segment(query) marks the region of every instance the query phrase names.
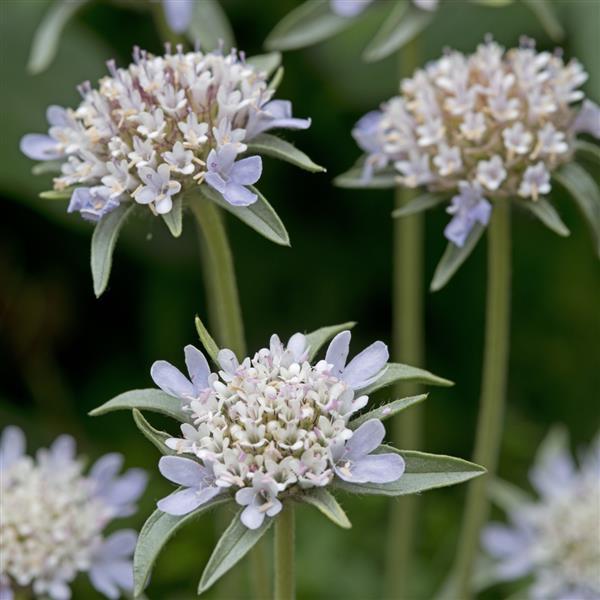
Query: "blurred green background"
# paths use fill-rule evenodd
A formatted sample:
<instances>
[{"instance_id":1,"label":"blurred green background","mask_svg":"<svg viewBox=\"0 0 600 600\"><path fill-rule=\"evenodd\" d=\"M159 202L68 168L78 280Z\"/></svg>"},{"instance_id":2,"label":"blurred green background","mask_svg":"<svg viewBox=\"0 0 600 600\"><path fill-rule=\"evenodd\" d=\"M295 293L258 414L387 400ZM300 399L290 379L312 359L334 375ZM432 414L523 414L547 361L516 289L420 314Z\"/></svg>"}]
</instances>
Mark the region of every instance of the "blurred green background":
<instances>
[{"instance_id":1,"label":"blurred green background","mask_svg":"<svg viewBox=\"0 0 600 600\"><path fill-rule=\"evenodd\" d=\"M128 466L144 466L152 474L149 488L131 525L139 528L155 502L171 488L156 472L157 455L124 412L92 420L86 412L124 390L152 386L148 368L159 357L182 365L184 344L197 342L192 317L207 312L193 222L185 222L183 238L174 241L159 220L149 219L127 227L119 242L109 289L99 301L94 298L89 267L90 226L75 215L66 215L64 201L41 201L36 194L50 187L49 176L32 177L32 163L18 152L18 140L27 132L44 132L47 104L76 105L76 84L103 76L107 58L126 66L134 43L158 53L162 49L145 0L116 4L98 0L87 5L66 28L55 63L42 75L30 76L25 68L33 31L49 4L41 0L5 0L0 4L1 84L0 192L3 200L0 241L0 422L21 425L33 450L64 431L75 435L83 452L92 458L113 449L125 453ZM371 17L328 42L283 56L286 74L277 96L293 100L295 115L314 119L310 131L284 134L329 171L316 176L267 158L260 189L276 208L291 234L292 249L274 246L235 220L228 219L250 348L259 349L274 331L283 335L355 319L354 347L358 349L376 339L390 341L392 191L346 191L332 187L331 178L349 167L359 154L349 132L358 117L395 93L398 83L397 58L366 66L358 56L380 21L377 8ZM573 235L562 240L523 214L514 215L514 275L509 399L500 475L524 487L534 451L551 424L566 423L575 448L588 442L597 430L600 383L600 271L588 232L574 205L559 196L555 201ZM426 295L427 369L457 382L453 389L433 389L427 402L426 450L469 458L472 447L480 378L485 274L485 243L481 245L444 291ZM298 539L298 586L300 599L380 599L388 499L342 497L355 528L342 532L310 509L300 509ZM540 48L553 48L530 12L520 3L500 9L446 0L421 42L424 60L434 58L447 46L470 52L488 31L504 45L515 45L523 33L537 39ZM424 494L418 528L418 561L414 576L415 593L427 599L450 565L465 492L465 486ZM219 519L209 517L180 533L159 559L148 597L181 599L194 597L198 578L216 540ZM586 91L596 101L600 100L600 2L570 0L556 5L568 34L565 55L579 57L591 75ZM272 27L297 4L291 0L222 0L242 50L255 55ZM426 275L429 280L446 243L441 232L448 217L440 210L427 216ZM74 598L97 597L83 577L74 588ZM232 575L246 590L248 570L241 565ZM487 591L485 598L503 598L510 587ZM206 597L227 597L222 586Z\"/></svg>"}]
</instances>

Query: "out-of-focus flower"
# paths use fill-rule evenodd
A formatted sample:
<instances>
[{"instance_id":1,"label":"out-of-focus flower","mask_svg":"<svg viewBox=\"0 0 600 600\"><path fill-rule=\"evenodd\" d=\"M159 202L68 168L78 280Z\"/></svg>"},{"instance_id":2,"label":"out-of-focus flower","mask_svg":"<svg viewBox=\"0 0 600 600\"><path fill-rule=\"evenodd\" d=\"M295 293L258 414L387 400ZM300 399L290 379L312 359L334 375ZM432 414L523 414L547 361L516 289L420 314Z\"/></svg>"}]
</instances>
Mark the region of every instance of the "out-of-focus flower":
<instances>
[{"instance_id":1,"label":"out-of-focus flower","mask_svg":"<svg viewBox=\"0 0 600 600\"><path fill-rule=\"evenodd\" d=\"M166 20L170 28L176 33L182 33L186 31L191 21L193 14L195 0L162 0L162 4Z\"/></svg>"},{"instance_id":2,"label":"out-of-focus flower","mask_svg":"<svg viewBox=\"0 0 600 600\"><path fill-rule=\"evenodd\" d=\"M38 450L35 458L25 454L25 437L20 429L10 426L3 430L0 440L0 492L1 497L0 542L0 598L10 600L19 588L31 587L35 597L49 597L53 600L68 600L71 596L70 584L79 572L87 572L94 587L105 596L112 599L120 598L122 592L131 592L133 580L132 556L137 536L133 530L121 530L104 537L103 532L113 519L130 515L136 510L135 502L145 490L147 475L139 469L131 469L118 476L124 460L120 454L108 454L100 458L85 475L82 462L75 456L75 441L70 436L62 435L47 449Z\"/></svg>"},{"instance_id":3,"label":"out-of-focus flower","mask_svg":"<svg viewBox=\"0 0 600 600\"><path fill-rule=\"evenodd\" d=\"M495 580L514 580L533 575L533 581L524 593L531 600L564 599L590 600L600 597L600 545L598 541L598 529L600 525L600 436L596 439L577 467L570 454L566 436L556 430L550 434L541 446L530 474L531 483L539 495L537 500L531 499L516 503L508 512L509 525L491 523L483 531L482 542L485 549L495 562Z\"/></svg>"}]
</instances>

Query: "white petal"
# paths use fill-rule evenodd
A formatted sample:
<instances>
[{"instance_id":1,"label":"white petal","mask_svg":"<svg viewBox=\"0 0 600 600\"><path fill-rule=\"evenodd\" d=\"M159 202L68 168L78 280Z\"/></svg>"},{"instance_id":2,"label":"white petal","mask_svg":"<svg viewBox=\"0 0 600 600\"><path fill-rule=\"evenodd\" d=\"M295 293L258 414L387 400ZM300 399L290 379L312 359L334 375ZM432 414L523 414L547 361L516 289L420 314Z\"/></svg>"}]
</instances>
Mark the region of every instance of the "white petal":
<instances>
[{"instance_id":1,"label":"white petal","mask_svg":"<svg viewBox=\"0 0 600 600\"><path fill-rule=\"evenodd\" d=\"M382 423L377 419L370 419L361 425L353 434L346 444L345 449L345 456L351 461L360 459L370 453L381 444L385 436L385 429Z\"/></svg>"}]
</instances>

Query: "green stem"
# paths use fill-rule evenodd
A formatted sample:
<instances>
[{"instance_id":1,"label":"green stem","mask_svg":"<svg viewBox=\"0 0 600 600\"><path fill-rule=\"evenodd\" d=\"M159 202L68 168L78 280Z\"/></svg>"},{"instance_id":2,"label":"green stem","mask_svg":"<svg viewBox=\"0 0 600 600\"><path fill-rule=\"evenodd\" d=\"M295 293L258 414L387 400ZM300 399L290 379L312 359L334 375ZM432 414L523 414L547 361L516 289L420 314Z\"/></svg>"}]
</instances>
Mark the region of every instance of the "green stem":
<instances>
[{"instance_id":1,"label":"green stem","mask_svg":"<svg viewBox=\"0 0 600 600\"><path fill-rule=\"evenodd\" d=\"M463 600L471 597L471 586L473 566L479 546L480 531L488 516L489 505L486 488L496 471L501 440L508 370L510 319L510 204L506 199L495 202L488 233L488 263L485 340L480 407L473 460L488 470L487 475L470 483L460 535L454 574L456 585L456 597Z\"/></svg>"},{"instance_id":2,"label":"green stem","mask_svg":"<svg viewBox=\"0 0 600 600\"><path fill-rule=\"evenodd\" d=\"M423 253L424 217L420 214L394 220L393 261L393 357L396 361L416 366L422 366L424 353L423 342ZM406 496L395 502L391 509L387 548L385 598L408 598L407 585L413 580L411 562L413 554L417 496ZM421 448L425 408L421 405L404 412L393 420L393 440L397 446L413 450ZM418 65L418 44L413 40L401 54L400 68L401 76L411 73ZM401 207L414 197L414 191L398 187L395 194L395 208ZM397 397L419 394L420 386L405 384L396 387Z\"/></svg>"},{"instance_id":3,"label":"green stem","mask_svg":"<svg viewBox=\"0 0 600 600\"><path fill-rule=\"evenodd\" d=\"M275 577L274 600L294 600L295 596L295 578L294 553L295 531L295 523L294 506L290 501L284 507L282 511L275 521L275 551L274 555L275 565Z\"/></svg>"}]
</instances>

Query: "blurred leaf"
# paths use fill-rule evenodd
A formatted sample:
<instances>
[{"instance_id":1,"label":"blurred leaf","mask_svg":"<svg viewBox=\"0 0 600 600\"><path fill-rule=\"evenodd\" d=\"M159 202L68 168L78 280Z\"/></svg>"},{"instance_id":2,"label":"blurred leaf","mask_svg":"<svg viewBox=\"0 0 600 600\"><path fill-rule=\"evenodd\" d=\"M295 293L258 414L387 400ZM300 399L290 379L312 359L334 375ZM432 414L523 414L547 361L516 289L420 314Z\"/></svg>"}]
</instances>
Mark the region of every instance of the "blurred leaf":
<instances>
[{"instance_id":1,"label":"blurred leaf","mask_svg":"<svg viewBox=\"0 0 600 600\"><path fill-rule=\"evenodd\" d=\"M41 192L39 195L40 198L48 200L69 200L75 188L68 188L63 190L49 190Z\"/></svg>"},{"instance_id":2,"label":"blurred leaf","mask_svg":"<svg viewBox=\"0 0 600 600\"><path fill-rule=\"evenodd\" d=\"M173 418L181 422L188 422L188 415L182 409L180 400L169 395L159 389L151 388L150 389L132 390L121 394L93 410L88 414L91 416L100 416L118 410L130 410L135 409L156 412Z\"/></svg>"},{"instance_id":3,"label":"blurred leaf","mask_svg":"<svg viewBox=\"0 0 600 600\"><path fill-rule=\"evenodd\" d=\"M390 168L386 170L373 173L368 180L363 177L363 165L366 157L362 156L353 167L344 173L336 177L333 181L334 185L344 188L350 188L359 189L372 188L376 189L397 187L398 174Z\"/></svg>"},{"instance_id":4,"label":"blurred leaf","mask_svg":"<svg viewBox=\"0 0 600 600\"><path fill-rule=\"evenodd\" d=\"M586 170L576 163L568 163L553 174L554 179L562 186L566 189L573 198L586 219L593 235L598 256L600 256L600 190L592 177L588 174Z\"/></svg>"},{"instance_id":5,"label":"blurred leaf","mask_svg":"<svg viewBox=\"0 0 600 600\"><path fill-rule=\"evenodd\" d=\"M27 68L30 73L37 74L45 70L52 62L56 54L58 45L64 28L68 22L74 15L88 0L55 0L49 7L44 16L34 35L28 64Z\"/></svg>"},{"instance_id":6,"label":"blurred leaf","mask_svg":"<svg viewBox=\"0 0 600 600\"><path fill-rule=\"evenodd\" d=\"M491 500L507 514L525 505L533 502L531 496L513 484L498 478L494 478L490 483L488 487L488 493Z\"/></svg>"},{"instance_id":7,"label":"blurred leaf","mask_svg":"<svg viewBox=\"0 0 600 600\"><path fill-rule=\"evenodd\" d=\"M284 67L280 66L275 73L268 85L268 90L276 91L281 83L285 72Z\"/></svg>"},{"instance_id":8,"label":"blurred leaf","mask_svg":"<svg viewBox=\"0 0 600 600\"><path fill-rule=\"evenodd\" d=\"M549 0L521 0L535 15L546 32L551 39L556 42L559 42L563 40L565 36L565 32Z\"/></svg>"},{"instance_id":9,"label":"blurred leaf","mask_svg":"<svg viewBox=\"0 0 600 600\"><path fill-rule=\"evenodd\" d=\"M351 329L356 325L356 322L347 322L342 324L331 326L322 327L306 335L307 345L309 348L308 360L311 361L317 354L323 345L334 337L334 336L343 331Z\"/></svg>"},{"instance_id":10,"label":"blurred leaf","mask_svg":"<svg viewBox=\"0 0 600 600\"><path fill-rule=\"evenodd\" d=\"M486 6L495 7L503 7L512 4L515 0L471 0L472 3Z\"/></svg>"},{"instance_id":11,"label":"blurred leaf","mask_svg":"<svg viewBox=\"0 0 600 600\"><path fill-rule=\"evenodd\" d=\"M50 173L53 174L61 172L61 167L64 162L63 160L47 160L49 161L44 161L37 164L32 168L32 174L37 176Z\"/></svg>"},{"instance_id":12,"label":"blurred leaf","mask_svg":"<svg viewBox=\"0 0 600 600\"><path fill-rule=\"evenodd\" d=\"M382 376L366 388L359 390L361 394L369 395L378 390L400 382L407 383L416 383L439 386L451 386L455 384L451 381L437 376L425 370L407 365L396 363L389 363Z\"/></svg>"},{"instance_id":13,"label":"blurred leaf","mask_svg":"<svg viewBox=\"0 0 600 600\"><path fill-rule=\"evenodd\" d=\"M93 280L94 292L97 298L104 292L107 286L111 270L113 253L120 230L128 216L136 207L136 203L125 203L115 209L101 218L94 227L91 244L91 268Z\"/></svg>"},{"instance_id":14,"label":"blurred leaf","mask_svg":"<svg viewBox=\"0 0 600 600\"><path fill-rule=\"evenodd\" d=\"M395 4L387 19L363 53L363 59L368 62L378 61L391 55L420 34L430 23L434 17L434 12L419 9L403 1Z\"/></svg>"},{"instance_id":15,"label":"blurred leaf","mask_svg":"<svg viewBox=\"0 0 600 600\"><path fill-rule=\"evenodd\" d=\"M459 247L450 241L441 259L436 268L430 287L430 291L438 291L445 286L472 252L483 233L485 227L476 222L462 247Z\"/></svg>"},{"instance_id":16,"label":"blurred leaf","mask_svg":"<svg viewBox=\"0 0 600 600\"><path fill-rule=\"evenodd\" d=\"M201 342L207 352L213 361L218 364L217 360L219 349L216 343L201 320L197 315L195 321L196 328Z\"/></svg>"},{"instance_id":17,"label":"blurred leaf","mask_svg":"<svg viewBox=\"0 0 600 600\"><path fill-rule=\"evenodd\" d=\"M548 228L560 236L565 237L569 236L570 232L555 209L549 201L544 198L538 198L538 200L534 201L527 200L521 204L543 223Z\"/></svg>"},{"instance_id":18,"label":"blurred leaf","mask_svg":"<svg viewBox=\"0 0 600 600\"><path fill-rule=\"evenodd\" d=\"M172 208L169 213L161 215L171 234L176 238L180 237L182 232L183 216L182 212L183 200L183 194L181 194L174 199Z\"/></svg>"},{"instance_id":19,"label":"blurred leaf","mask_svg":"<svg viewBox=\"0 0 600 600\"><path fill-rule=\"evenodd\" d=\"M132 413L135 424L143 435L164 455L170 455L175 453L166 444L166 440L173 437L167 433L156 429L149 423L138 409L133 409Z\"/></svg>"},{"instance_id":20,"label":"blurred leaf","mask_svg":"<svg viewBox=\"0 0 600 600\"><path fill-rule=\"evenodd\" d=\"M235 44L234 34L228 19L218 0L201 0L203 1L194 3L194 11L188 32L188 36L193 43L199 42L202 48L206 51L211 51L220 47L220 42L223 41L223 51L228 52Z\"/></svg>"},{"instance_id":21,"label":"blurred leaf","mask_svg":"<svg viewBox=\"0 0 600 600\"><path fill-rule=\"evenodd\" d=\"M351 420L348 424L348 428L354 430L367 421L373 419L385 420L413 405L422 402L427 398L427 394L419 395L396 400L378 407Z\"/></svg>"},{"instance_id":22,"label":"blurred leaf","mask_svg":"<svg viewBox=\"0 0 600 600\"><path fill-rule=\"evenodd\" d=\"M155 562L162 549L175 533L184 526L214 507L222 504L231 500L228 496L218 496L192 512L182 516L173 516L156 509L142 527L138 539L133 560L134 582L134 596L138 597L143 591Z\"/></svg>"},{"instance_id":23,"label":"blurred leaf","mask_svg":"<svg viewBox=\"0 0 600 600\"><path fill-rule=\"evenodd\" d=\"M234 206L225 201L221 195L206 184L201 185L201 191L204 196L235 216L247 225L262 235L269 240L277 244L289 246L289 236L284 226L276 212L260 192L252 186L247 186L258 196L258 200L254 203L246 207L242 207Z\"/></svg>"},{"instance_id":24,"label":"blurred leaf","mask_svg":"<svg viewBox=\"0 0 600 600\"><path fill-rule=\"evenodd\" d=\"M384 453L397 453L404 459L406 466L404 474L395 482L380 484L369 483L357 484L335 479L332 485L337 488L351 493L396 496L419 493L427 490L459 484L486 473L486 469L480 466L458 458L412 451L398 450L389 446L382 445L375 452L379 454Z\"/></svg>"},{"instance_id":25,"label":"blurred leaf","mask_svg":"<svg viewBox=\"0 0 600 600\"><path fill-rule=\"evenodd\" d=\"M220 538L203 572L198 588L199 595L208 589L221 577L243 558L246 554L260 539L272 524L275 518L266 517L262 524L259 528L252 530L243 525L240 519L242 508L234 517L232 521Z\"/></svg>"},{"instance_id":26,"label":"blurred leaf","mask_svg":"<svg viewBox=\"0 0 600 600\"><path fill-rule=\"evenodd\" d=\"M331 12L328 0L309 0L287 14L273 29L265 41L265 45L268 49L277 50L292 50L315 44L328 38L348 27L353 22L352 18L339 16Z\"/></svg>"},{"instance_id":27,"label":"blurred leaf","mask_svg":"<svg viewBox=\"0 0 600 600\"><path fill-rule=\"evenodd\" d=\"M333 495L323 488L314 488L298 495L297 499L302 502L312 505L335 524L346 529L351 528L351 524L346 514Z\"/></svg>"},{"instance_id":28,"label":"blurred leaf","mask_svg":"<svg viewBox=\"0 0 600 600\"><path fill-rule=\"evenodd\" d=\"M315 163L303 152L290 143L274 135L263 133L257 136L248 142L248 152L255 152L283 160L308 171L313 172L326 172L325 168L320 166Z\"/></svg>"},{"instance_id":29,"label":"blurred leaf","mask_svg":"<svg viewBox=\"0 0 600 600\"><path fill-rule=\"evenodd\" d=\"M577 139L574 143L576 153L580 154L584 157L595 162L600 164L600 146L597 144L582 140Z\"/></svg>"},{"instance_id":30,"label":"blurred leaf","mask_svg":"<svg viewBox=\"0 0 600 600\"><path fill-rule=\"evenodd\" d=\"M426 193L411 200L403 206L393 211L392 216L396 218L416 214L437 206L447 200L447 198L438 194L430 194Z\"/></svg>"},{"instance_id":31,"label":"blurred leaf","mask_svg":"<svg viewBox=\"0 0 600 600\"><path fill-rule=\"evenodd\" d=\"M279 68L281 64L282 56L280 52L272 52L253 56L246 59L247 63L255 67L257 70L265 72L266 76L268 77Z\"/></svg>"}]
</instances>

